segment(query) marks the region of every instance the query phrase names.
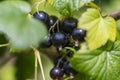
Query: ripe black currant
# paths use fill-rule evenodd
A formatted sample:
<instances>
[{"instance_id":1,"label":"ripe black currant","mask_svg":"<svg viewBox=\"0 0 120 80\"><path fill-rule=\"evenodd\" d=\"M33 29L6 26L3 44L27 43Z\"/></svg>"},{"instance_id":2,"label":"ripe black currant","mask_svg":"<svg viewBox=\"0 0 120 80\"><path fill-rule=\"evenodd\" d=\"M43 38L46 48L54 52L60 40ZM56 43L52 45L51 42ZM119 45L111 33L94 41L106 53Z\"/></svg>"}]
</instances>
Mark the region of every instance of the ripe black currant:
<instances>
[{"instance_id":1,"label":"ripe black currant","mask_svg":"<svg viewBox=\"0 0 120 80\"><path fill-rule=\"evenodd\" d=\"M49 22L50 27L54 25L58 19L58 17L51 15L50 18L50 24ZM56 24L55 27L57 26Z\"/></svg>"},{"instance_id":2,"label":"ripe black currant","mask_svg":"<svg viewBox=\"0 0 120 80\"><path fill-rule=\"evenodd\" d=\"M55 67L51 69L50 74L51 78L55 80L61 80L63 77L64 73L61 68L57 67Z\"/></svg>"},{"instance_id":3,"label":"ripe black currant","mask_svg":"<svg viewBox=\"0 0 120 80\"><path fill-rule=\"evenodd\" d=\"M65 34L64 34L61 32L56 32L58 33L54 33L52 36L52 42L54 46L59 47L63 46L66 42L67 41L66 38Z\"/></svg>"},{"instance_id":4,"label":"ripe black currant","mask_svg":"<svg viewBox=\"0 0 120 80\"><path fill-rule=\"evenodd\" d=\"M61 56L63 55L61 55L57 56L54 60L54 64L59 67L62 68L64 64L65 61L66 63L67 59L68 58Z\"/></svg>"},{"instance_id":5,"label":"ripe black currant","mask_svg":"<svg viewBox=\"0 0 120 80\"><path fill-rule=\"evenodd\" d=\"M74 48L77 52L80 48L80 46L74 46Z\"/></svg>"},{"instance_id":6,"label":"ripe black currant","mask_svg":"<svg viewBox=\"0 0 120 80\"><path fill-rule=\"evenodd\" d=\"M62 30L66 33L67 33L71 34L73 30L73 29L77 27L77 23L78 23L77 19L71 17L64 19L64 20L61 24L61 30Z\"/></svg>"},{"instance_id":7,"label":"ripe black currant","mask_svg":"<svg viewBox=\"0 0 120 80\"><path fill-rule=\"evenodd\" d=\"M51 46L52 44L51 40L51 36L46 36L44 40L40 45L40 47L45 48L47 48Z\"/></svg>"},{"instance_id":8,"label":"ripe black currant","mask_svg":"<svg viewBox=\"0 0 120 80\"><path fill-rule=\"evenodd\" d=\"M52 15L52 16L50 16L50 22L49 22L49 30L51 27L53 27L50 32L52 34L58 31L58 30L60 30L60 27L59 27L60 25L59 21L57 23L58 17ZM54 27L53 27L54 26Z\"/></svg>"},{"instance_id":9,"label":"ripe black currant","mask_svg":"<svg viewBox=\"0 0 120 80\"><path fill-rule=\"evenodd\" d=\"M69 62L66 64L65 63L64 69L64 73L71 78L75 78L74 77L77 73L78 72L74 70Z\"/></svg>"},{"instance_id":10,"label":"ripe black currant","mask_svg":"<svg viewBox=\"0 0 120 80\"><path fill-rule=\"evenodd\" d=\"M80 42L84 41L84 39L86 35L86 30L80 29L75 28L72 33L72 38L76 41L82 41Z\"/></svg>"},{"instance_id":11,"label":"ripe black currant","mask_svg":"<svg viewBox=\"0 0 120 80\"><path fill-rule=\"evenodd\" d=\"M35 18L41 21L48 27L49 27L49 16L46 12L42 11L38 11L40 12L37 12L33 14L34 18Z\"/></svg>"},{"instance_id":12,"label":"ripe black currant","mask_svg":"<svg viewBox=\"0 0 120 80\"><path fill-rule=\"evenodd\" d=\"M73 55L74 53L68 49L67 52L66 52L68 57L73 57Z\"/></svg>"}]
</instances>

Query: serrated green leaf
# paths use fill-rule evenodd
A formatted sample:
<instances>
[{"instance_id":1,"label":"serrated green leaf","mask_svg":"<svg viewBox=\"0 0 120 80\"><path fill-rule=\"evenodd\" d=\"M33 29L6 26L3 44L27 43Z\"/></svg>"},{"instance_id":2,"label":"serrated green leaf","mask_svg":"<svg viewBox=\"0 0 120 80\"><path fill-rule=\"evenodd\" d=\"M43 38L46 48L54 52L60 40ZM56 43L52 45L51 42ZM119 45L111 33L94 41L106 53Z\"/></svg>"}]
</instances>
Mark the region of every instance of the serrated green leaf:
<instances>
[{"instance_id":1,"label":"serrated green leaf","mask_svg":"<svg viewBox=\"0 0 120 80\"><path fill-rule=\"evenodd\" d=\"M115 41L116 35L116 21L111 17L102 17L99 11L99 10L92 8L88 9L87 10L84 14L83 12L83 15L79 18L79 22L78 27L81 28L86 29L87 31L87 40L86 38L88 45L89 49L92 50L93 50L102 46L105 45L105 44L108 40L113 41Z\"/></svg>"},{"instance_id":2,"label":"serrated green leaf","mask_svg":"<svg viewBox=\"0 0 120 80\"><path fill-rule=\"evenodd\" d=\"M93 0L54 0L53 5L54 8L60 13L65 16L69 16L74 14L75 11L77 11L83 6L88 3L92 1L95 1Z\"/></svg>"},{"instance_id":3,"label":"serrated green leaf","mask_svg":"<svg viewBox=\"0 0 120 80\"><path fill-rule=\"evenodd\" d=\"M32 7L31 12L33 15L36 11L37 12L36 6L39 4L38 9L39 11L42 10L44 11L45 9L45 13L46 12L50 15L54 15L60 17L61 16L58 11L57 12L55 8L53 8L52 4L51 6L52 2L50 5L49 1L46 3L45 1L40 4L38 3L42 1L40 0L31 0ZM49 0L51 1L53 0Z\"/></svg>"},{"instance_id":4,"label":"serrated green leaf","mask_svg":"<svg viewBox=\"0 0 120 80\"><path fill-rule=\"evenodd\" d=\"M47 32L45 26L40 22L38 20L27 18L27 14L25 10L21 9L25 7L28 8L23 4L28 4L22 1L6 1L1 3L0 4L0 10L1 8L0 15L0 31L4 33L8 38L9 39L11 48L19 50L23 50L28 48L32 46L36 46L38 45L40 41L42 41ZM19 6L20 4L20 8Z\"/></svg>"},{"instance_id":5,"label":"serrated green leaf","mask_svg":"<svg viewBox=\"0 0 120 80\"><path fill-rule=\"evenodd\" d=\"M74 55L75 56L71 59L71 63L74 69L76 69L78 72L88 75L88 78L90 78L86 80L120 80L120 41L116 41L113 45L114 46L110 49L112 50L107 51L109 50L103 50L99 49L92 51L86 50L88 51L83 50L85 51L80 51Z\"/></svg>"}]
</instances>

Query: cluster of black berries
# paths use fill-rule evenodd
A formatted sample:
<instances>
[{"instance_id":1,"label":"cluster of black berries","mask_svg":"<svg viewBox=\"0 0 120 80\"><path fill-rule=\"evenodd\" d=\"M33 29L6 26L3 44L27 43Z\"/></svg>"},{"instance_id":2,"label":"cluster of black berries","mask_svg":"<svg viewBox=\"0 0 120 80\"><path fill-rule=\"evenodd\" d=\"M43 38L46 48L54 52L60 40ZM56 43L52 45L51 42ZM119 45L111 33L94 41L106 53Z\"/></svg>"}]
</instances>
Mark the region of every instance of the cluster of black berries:
<instances>
[{"instance_id":1,"label":"cluster of black berries","mask_svg":"<svg viewBox=\"0 0 120 80\"><path fill-rule=\"evenodd\" d=\"M49 16L46 12L42 11L41 11L34 13L33 17L43 22L46 26L49 32L48 36L46 37L45 38L44 42L42 42L40 46L44 48L48 48L53 45L54 46L55 46L58 51L59 52L65 48L63 47L72 47L76 49L77 50L79 50L80 46L79 48L79 43L83 42L85 39L86 34L86 30L80 29L77 28L77 26L78 20L72 17L65 18L61 20L58 19L58 17L51 15L53 16ZM55 63L55 67L51 70L50 75L52 79L57 80L61 80L63 78L64 74L72 79L77 72L72 68L69 62L69 58L67 58L72 56L72 52L70 50L66 50L65 54L67 55L62 55L58 57Z\"/></svg>"}]
</instances>

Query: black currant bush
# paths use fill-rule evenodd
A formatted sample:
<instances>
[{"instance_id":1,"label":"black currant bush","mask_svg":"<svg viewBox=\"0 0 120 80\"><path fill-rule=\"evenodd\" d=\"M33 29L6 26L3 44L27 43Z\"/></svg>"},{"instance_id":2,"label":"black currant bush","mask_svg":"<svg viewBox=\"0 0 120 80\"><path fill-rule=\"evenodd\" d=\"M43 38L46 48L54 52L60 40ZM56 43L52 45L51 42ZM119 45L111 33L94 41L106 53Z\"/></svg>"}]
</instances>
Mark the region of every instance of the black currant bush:
<instances>
[{"instance_id":1,"label":"black currant bush","mask_svg":"<svg viewBox=\"0 0 120 80\"><path fill-rule=\"evenodd\" d=\"M119 8L120 0L1 0L0 3L0 80L120 80L120 21L119 23L120 16L120 12ZM112 10L117 10L115 12Z\"/></svg>"}]
</instances>

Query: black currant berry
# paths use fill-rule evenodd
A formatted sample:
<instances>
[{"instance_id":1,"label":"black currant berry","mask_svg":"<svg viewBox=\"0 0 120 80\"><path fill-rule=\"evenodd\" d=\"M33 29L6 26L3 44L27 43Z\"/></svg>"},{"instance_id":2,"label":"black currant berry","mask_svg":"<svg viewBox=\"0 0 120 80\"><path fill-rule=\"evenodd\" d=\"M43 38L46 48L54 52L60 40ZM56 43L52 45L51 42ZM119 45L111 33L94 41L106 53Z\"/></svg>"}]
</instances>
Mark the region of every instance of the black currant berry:
<instances>
[{"instance_id":1,"label":"black currant berry","mask_svg":"<svg viewBox=\"0 0 120 80\"><path fill-rule=\"evenodd\" d=\"M77 52L80 48L80 46L74 46L74 48Z\"/></svg>"},{"instance_id":2,"label":"black currant berry","mask_svg":"<svg viewBox=\"0 0 120 80\"><path fill-rule=\"evenodd\" d=\"M47 48L51 46L52 45L51 38L50 36L46 36L44 40L40 45L40 47L45 48Z\"/></svg>"},{"instance_id":3,"label":"black currant berry","mask_svg":"<svg viewBox=\"0 0 120 80\"><path fill-rule=\"evenodd\" d=\"M71 17L69 18L64 19L64 20L61 25L61 30L62 30L66 33L67 33L71 34L73 30L73 29L77 27L77 23L78 23L77 19Z\"/></svg>"},{"instance_id":4,"label":"black currant berry","mask_svg":"<svg viewBox=\"0 0 120 80\"><path fill-rule=\"evenodd\" d=\"M52 42L54 46L59 47L63 46L66 42L67 41L66 38L65 34L64 34L61 32L56 32L58 33L54 33L52 36Z\"/></svg>"},{"instance_id":5,"label":"black currant berry","mask_svg":"<svg viewBox=\"0 0 120 80\"><path fill-rule=\"evenodd\" d=\"M49 25L49 16L46 12L42 11L38 11L40 12L37 12L33 14L34 18L35 18L41 21L48 27Z\"/></svg>"},{"instance_id":6,"label":"black currant berry","mask_svg":"<svg viewBox=\"0 0 120 80\"><path fill-rule=\"evenodd\" d=\"M70 63L67 63L64 68L64 73L68 76L72 78L75 78L73 77L77 74L77 70L76 72L71 66Z\"/></svg>"},{"instance_id":7,"label":"black currant berry","mask_svg":"<svg viewBox=\"0 0 120 80\"><path fill-rule=\"evenodd\" d=\"M64 73L59 67L55 67L51 69L53 70L50 71L50 77L55 80L61 80L63 77Z\"/></svg>"},{"instance_id":8,"label":"black currant berry","mask_svg":"<svg viewBox=\"0 0 120 80\"><path fill-rule=\"evenodd\" d=\"M64 64L67 60L67 58L62 56L61 54L60 56L59 56L54 59L54 63L55 65L60 67L61 68L62 68Z\"/></svg>"},{"instance_id":9,"label":"black currant berry","mask_svg":"<svg viewBox=\"0 0 120 80\"><path fill-rule=\"evenodd\" d=\"M67 50L67 56L69 57L73 57L73 53L74 54L72 51L68 50Z\"/></svg>"},{"instance_id":10,"label":"black currant berry","mask_svg":"<svg viewBox=\"0 0 120 80\"><path fill-rule=\"evenodd\" d=\"M77 29L77 28L73 30L72 34L72 38L76 41L82 41L80 42L84 41L84 39L86 35L86 30L81 29Z\"/></svg>"},{"instance_id":11,"label":"black currant berry","mask_svg":"<svg viewBox=\"0 0 120 80\"><path fill-rule=\"evenodd\" d=\"M49 23L50 27L54 25L58 19L58 17L52 15L51 17L50 15L50 22ZM54 26L57 27L57 24Z\"/></svg>"},{"instance_id":12,"label":"black currant berry","mask_svg":"<svg viewBox=\"0 0 120 80\"><path fill-rule=\"evenodd\" d=\"M49 30L51 27L53 27L50 32L52 34L59 31L58 30L60 30L60 27L59 26L60 26L60 24L59 21L57 23L58 17L55 16L53 16L54 15L50 16L50 22L49 22ZM54 27L53 26L54 26Z\"/></svg>"}]
</instances>

